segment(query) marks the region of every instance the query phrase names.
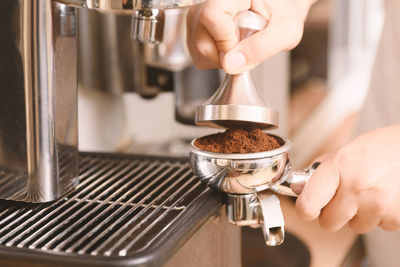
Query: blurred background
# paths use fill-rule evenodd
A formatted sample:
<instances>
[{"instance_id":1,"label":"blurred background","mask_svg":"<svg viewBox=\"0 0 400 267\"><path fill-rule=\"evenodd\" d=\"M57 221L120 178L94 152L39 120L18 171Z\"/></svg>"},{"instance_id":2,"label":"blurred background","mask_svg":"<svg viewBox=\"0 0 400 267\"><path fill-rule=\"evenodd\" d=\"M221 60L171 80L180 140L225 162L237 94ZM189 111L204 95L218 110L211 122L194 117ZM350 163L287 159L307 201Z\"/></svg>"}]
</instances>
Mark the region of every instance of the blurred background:
<instances>
[{"instance_id":1,"label":"blurred background","mask_svg":"<svg viewBox=\"0 0 400 267\"><path fill-rule=\"evenodd\" d=\"M293 144L291 159L293 165L298 168L307 166L319 155L334 151L353 137L357 125L358 117L367 93L384 17L383 4L381 0L320 0L311 9L305 25L303 40L290 54L290 72L288 128L286 132ZM248 237L257 238L253 229L245 229L243 252L245 265L254 266L366 266L365 252L362 239L346 227L337 233L327 233L319 227L318 222L306 223L296 216L292 199L281 199L288 230L295 234L310 251L310 259L308 263L303 260L308 257L302 248L301 244L292 239L281 247L264 249L259 247L258 252L260 261L254 263L252 255L257 251L252 245L246 247L246 242L253 244ZM287 251L292 251L289 257L298 259L289 262L283 257L270 257L279 254L288 255Z\"/></svg>"}]
</instances>

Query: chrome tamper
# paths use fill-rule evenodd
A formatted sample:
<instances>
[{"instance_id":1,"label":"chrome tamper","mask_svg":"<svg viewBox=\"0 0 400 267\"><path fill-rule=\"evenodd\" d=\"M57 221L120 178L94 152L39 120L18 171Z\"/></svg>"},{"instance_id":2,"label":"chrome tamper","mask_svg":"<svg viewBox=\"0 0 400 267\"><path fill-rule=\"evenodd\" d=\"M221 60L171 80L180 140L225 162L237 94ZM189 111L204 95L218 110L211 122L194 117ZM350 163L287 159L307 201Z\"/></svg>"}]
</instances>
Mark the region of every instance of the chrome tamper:
<instances>
[{"instance_id":1,"label":"chrome tamper","mask_svg":"<svg viewBox=\"0 0 400 267\"><path fill-rule=\"evenodd\" d=\"M277 128L279 123L278 118L278 112L270 107L269 103L265 100L258 90L253 81L250 71L234 75L226 74L225 79L215 93L203 104L196 109L195 121L197 125L218 128L251 128L270 129ZM241 40L260 30L264 29L267 25L267 21L263 17L252 11L242 11L235 18L235 22L239 29L240 39Z\"/></svg>"},{"instance_id":2,"label":"chrome tamper","mask_svg":"<svg viewBox=\"0 0 400 267\"><path fill-rule=\"evenodd\" d=\"M292 171L289 159L290 141L285 138L275 135L274 137L281 146L276 149L262 152L242 154L232 154L218 153L202 150L195 146L196 138L192 142L190 148L190 163L194 173L209 186L226 193L227 197L226 206L228 220L233 224L240 226L261 227L267 245L274 246L281 244L284 239L284 220L279 199L274 193L296 197L319 164L315 164L301 171ZM196 110L196 124L217 128L253 128L270 129L278 127L278 113L272 109L259 93L252 80L249 71L236 75L227 74L224 81L214 95L205 103ZM253 33L266 27L266 21L256 13L249 11L245 11L238 14L236 20L242 39Z\"/></svg>"}]
</instances>

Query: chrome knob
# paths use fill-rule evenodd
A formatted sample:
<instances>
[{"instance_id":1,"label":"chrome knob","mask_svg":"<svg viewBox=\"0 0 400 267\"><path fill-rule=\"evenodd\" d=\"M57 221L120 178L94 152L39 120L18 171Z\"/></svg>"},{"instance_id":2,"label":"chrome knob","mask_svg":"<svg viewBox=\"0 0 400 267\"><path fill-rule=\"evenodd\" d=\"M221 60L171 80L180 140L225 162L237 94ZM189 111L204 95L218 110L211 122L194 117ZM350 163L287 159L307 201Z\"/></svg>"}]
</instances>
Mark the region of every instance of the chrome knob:
<instances>
[{"instance_id":1,"label":"chrome knob","mask_svg":"<svg viewBox=\"0 0 400 267\"><path fill-rule=\"evenodd\" d=\"M136 10L133 14L132 19L132 39L142 42L149 43L161 43L163 39L164 23L164 11L159 9L153 9L149 8L149 9Z\"/></svg>"}]
</instances>

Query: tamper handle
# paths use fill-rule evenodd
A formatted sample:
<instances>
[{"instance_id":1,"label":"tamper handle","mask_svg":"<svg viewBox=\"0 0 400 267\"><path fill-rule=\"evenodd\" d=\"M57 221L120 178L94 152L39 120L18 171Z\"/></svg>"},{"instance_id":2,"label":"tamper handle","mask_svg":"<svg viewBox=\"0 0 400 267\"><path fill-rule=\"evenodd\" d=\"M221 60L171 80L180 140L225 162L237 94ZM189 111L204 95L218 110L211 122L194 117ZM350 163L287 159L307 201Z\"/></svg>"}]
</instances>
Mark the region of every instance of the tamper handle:
<instances>
[{"instance_id":1,"label":"tamper handle","mask_svg":"<svg viewBox=\"0 0 400 267\"><path fill-rule=\"evenodd\" d=\"M240 40L242 40L246 38L254 33L263 29L268 25L268 21L265 18L258 14L250 10L246 10L248 11L243 11L238 13L235 18L235 22L237 26L240 30Z\"/></svg>"},{"instance_id":2,"label":"tamper handle","mask_svg":"<svg viewBox=\"0 0 400 267\"><path fill-rule=\"evenodd\" d=\"M260 15L250 10L246 10L248 11L242 11L237 14L235 18L235 22L237 26L237 27L242 28L251 29L257 31L264 29L267 25L268 23L266 19Z\"/></svg>"}]
</instances>

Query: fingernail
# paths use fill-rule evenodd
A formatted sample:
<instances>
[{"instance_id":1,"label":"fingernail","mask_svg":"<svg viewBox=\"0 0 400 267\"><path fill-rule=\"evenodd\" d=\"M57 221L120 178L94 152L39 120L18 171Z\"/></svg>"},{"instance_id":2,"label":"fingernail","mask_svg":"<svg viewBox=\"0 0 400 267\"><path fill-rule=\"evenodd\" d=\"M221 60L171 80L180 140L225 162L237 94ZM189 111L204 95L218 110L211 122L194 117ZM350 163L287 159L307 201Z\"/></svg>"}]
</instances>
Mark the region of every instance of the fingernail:
<instances>
[{"instance_id":1,"label":"fingernail","mask_svg":"<svg viewBox=\"0 0 400 267\"><path fill-rule=\"evenodd\" d=\"M243 53L234 51L235 52L228 52L225 56L225 60L224 64L226 69L233 72L237 70L239 70L245 66L247 62L246 58Z\"/></svg>"}]
</instances>

